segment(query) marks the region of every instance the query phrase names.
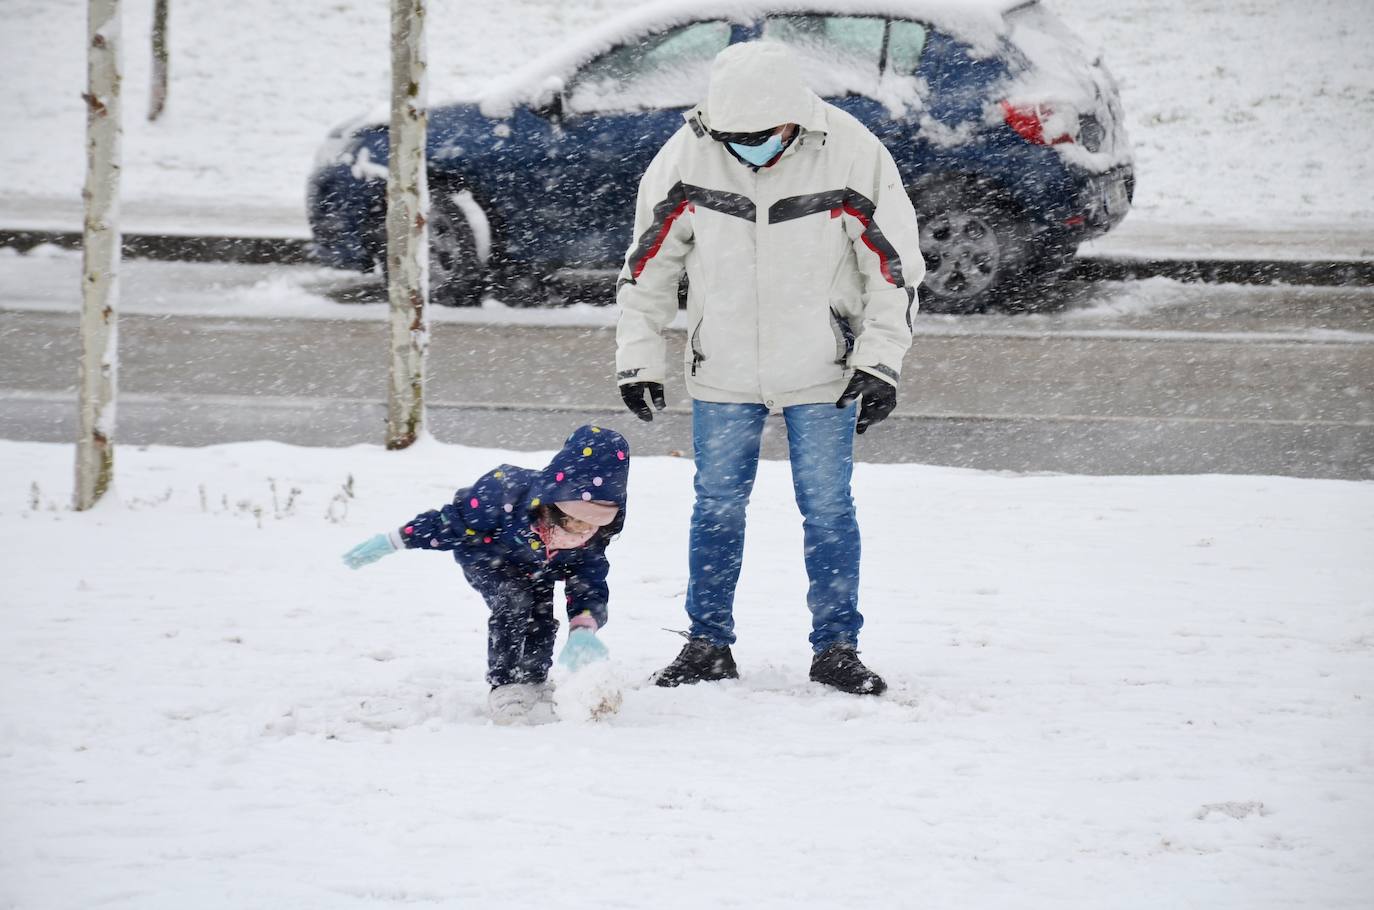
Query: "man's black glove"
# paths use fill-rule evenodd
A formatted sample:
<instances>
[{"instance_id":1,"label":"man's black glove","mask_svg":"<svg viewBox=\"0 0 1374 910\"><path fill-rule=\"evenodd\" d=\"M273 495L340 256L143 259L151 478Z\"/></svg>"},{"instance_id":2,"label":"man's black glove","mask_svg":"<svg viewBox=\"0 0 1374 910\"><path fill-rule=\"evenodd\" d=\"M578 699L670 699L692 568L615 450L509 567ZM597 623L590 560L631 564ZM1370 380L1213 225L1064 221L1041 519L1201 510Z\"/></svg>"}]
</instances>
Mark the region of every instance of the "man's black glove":
<instances>
[{"instance_id":1,"label":"man's black glove","mask_svg":"<svg viewBox=\"0 0 1374 910\"><path fill-rule=\"evenodd\" d=\"M663 410L666 406L663 384L656 382L633 382L620 385L620 391L626 407L640 419L646 421L653 421L653 412L645 401L645 392L647 391L656 409Z\"/></svg>"},{"instance_id":2,"label":"man's black glove","mask_svg":"<svg viewBox=\"0 0 1374 910\"><path fill-rule=\"evenodd\" d=\"M863 434L870 425L878 423L888 417L896 406L896 390L895 386L873 375L857 369L848 385L836 403L837 408L847 407L856 400L862 398L856 429L857 434Z\"/></svg>"}]
</instances>

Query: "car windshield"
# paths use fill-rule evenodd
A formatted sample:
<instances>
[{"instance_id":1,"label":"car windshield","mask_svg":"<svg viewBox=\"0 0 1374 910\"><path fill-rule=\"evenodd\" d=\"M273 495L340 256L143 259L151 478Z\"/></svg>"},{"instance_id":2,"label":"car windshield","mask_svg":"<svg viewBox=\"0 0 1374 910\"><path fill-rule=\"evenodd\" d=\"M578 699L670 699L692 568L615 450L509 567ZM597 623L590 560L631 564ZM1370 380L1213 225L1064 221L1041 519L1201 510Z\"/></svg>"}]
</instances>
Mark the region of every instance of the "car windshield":
<instances>
[{"instance_id":1,"label":"car windshield","mask_svg":"<svg viewBox=\"0 0 1374 910\"><path fill-rule=\"evenodd\" d=\"M619 47L592 61L579 72L567 93L566 102L570 111L578 113L601 112L625 112L690 106L704 98L708 87L710 65L715 56L729 44L731 26L723 20L693 23L650 36L640 42Z\"/></svg>"},{"instance_id":2,"label":"car windshield","mask_svg":"<svg viewBox=\"0 0 1374 910\"><path fill-rule=\"evenodd\" d=\"M1006 16L1010 30L1010 42L1024 56L1027 67L1052 71L1063 68L1070 63L1093 59L1083 41L1075 34L1055 15L1037 2L1015 9Z\"/></svg>"}]
</instances>

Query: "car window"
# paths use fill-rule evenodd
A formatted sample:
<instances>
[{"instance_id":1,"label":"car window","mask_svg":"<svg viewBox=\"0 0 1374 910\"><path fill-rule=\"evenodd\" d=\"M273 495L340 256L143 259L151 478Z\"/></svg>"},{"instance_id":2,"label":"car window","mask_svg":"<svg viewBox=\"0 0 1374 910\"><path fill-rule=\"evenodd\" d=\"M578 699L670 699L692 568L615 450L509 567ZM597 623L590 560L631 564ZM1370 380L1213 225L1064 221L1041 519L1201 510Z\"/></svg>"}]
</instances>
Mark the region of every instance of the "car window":
<instances>
[{"instance_id":1,"label":"car window","mask_svg":"<svg viewBox=\"0 0 1374 910\"><path fill-rule=\"evenodd\" d=\"M804 15L774 15L765 20L762 37L789 45L795 52L811 88L823 97L837 97L851 94L872 95L878 80L885 22L881 17Z\"/></svg>"},{"instance_id":2,"label":"car window","mask_svg":"<svg viewBox=\"0 0 1374 910\"><path fill-rule=\"evenodd\" d=\"M915 22L899 20L893 20L889 32L886 72L906 75L914 73L919 65L921 53L925 47L927 32L925 26Z\"/></svg>"},{"instance_id":3,"label":"car window","mask_svg":"<svg viewBox=\"0 0 1374 910\"><path fill-rule=\"evenodd\" d=\"M592 61L580 70L566 94L566 105L571 112L621 112L690 106L704 98L708 88L710 63L730 42L730 25L723 20L693 23L647 37L638 43L621 46Z\"/></svg>"}]
</instances>

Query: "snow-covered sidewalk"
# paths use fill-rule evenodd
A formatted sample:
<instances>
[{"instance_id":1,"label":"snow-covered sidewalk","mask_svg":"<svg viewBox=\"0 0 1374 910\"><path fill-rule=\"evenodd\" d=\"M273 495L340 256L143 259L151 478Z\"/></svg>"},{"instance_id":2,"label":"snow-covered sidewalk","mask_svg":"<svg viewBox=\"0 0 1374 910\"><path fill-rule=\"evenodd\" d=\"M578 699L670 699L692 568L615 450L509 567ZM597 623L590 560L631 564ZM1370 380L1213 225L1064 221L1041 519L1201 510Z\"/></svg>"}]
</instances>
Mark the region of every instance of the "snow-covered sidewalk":
<instances>
[{"instance_id":1,"label":"snow-covered sidewalk","mask_svg":"<svg viewBox=\"0 0 1374 910\"><path fill-rule=\"evenodd\" d=\"M982 473L909 465L859 466L855 488L865 532L865 658L894 683L890 695L866 701L809 685L800 535L785 464L762 464L739 603L738 683L659 691L643 682L680 644L661 627L680 628L692 465L678 458L636 458L627 531L612 548L611 677L625 687L621 713L597 723L579 716L551 728L493 729L482 716L485 611L445 556L405 552L354 574L338 562L348 545L449 498L453 486L504 460L535 464L547 457L427 443L408 453L250 443L198 449L120 449L117 496L91 514L70 513L71 447L0 441L0 616L0 907L367 907L400 902L469 907L1139 907L1366 907L1374 882L1366 846L1374 835L1374 484L1258 477L1093 478Z\"/></svg>"}]
</instances>

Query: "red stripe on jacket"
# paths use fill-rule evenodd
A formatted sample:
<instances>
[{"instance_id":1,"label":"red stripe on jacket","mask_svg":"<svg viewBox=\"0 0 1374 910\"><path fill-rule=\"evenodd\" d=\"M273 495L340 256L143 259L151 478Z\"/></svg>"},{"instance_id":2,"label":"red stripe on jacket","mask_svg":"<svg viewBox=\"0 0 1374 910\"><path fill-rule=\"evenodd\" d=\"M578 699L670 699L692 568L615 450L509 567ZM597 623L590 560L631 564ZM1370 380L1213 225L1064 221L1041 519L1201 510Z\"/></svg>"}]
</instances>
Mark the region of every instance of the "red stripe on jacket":
<instances>
[{"instance_id":1,"label":"red stripe on jacket","mask_svg":"<svg viewBox=\"0 0 1374 910\"><path fill-rule=\"evenodd\" d=\"M681 215L688 204L687 199L682 199L665 219L662 227L653 244L635 264L632 269L632 277L637 280L648 263L658 252L677 218Z\"/></svg>"},{"instance_id":2,"label":"red stripe on jacket","mask_svg":"<svg viewBox=\"0 0 1374 910\"><path fill-rule=\"evenodd\" d=\"M865 245L878 257L881 275L893 286L900 286L890 273L888 257L873 244L868 235L870 220L846 201L843 207L844 211L857 219L864 228L864 233L860 236Z\"/></svg>"}]
</instances>

